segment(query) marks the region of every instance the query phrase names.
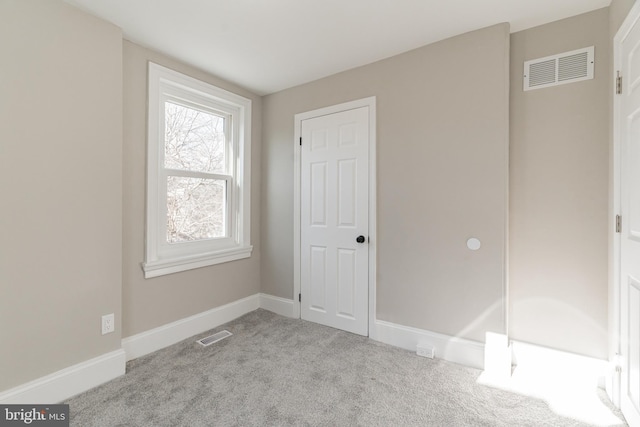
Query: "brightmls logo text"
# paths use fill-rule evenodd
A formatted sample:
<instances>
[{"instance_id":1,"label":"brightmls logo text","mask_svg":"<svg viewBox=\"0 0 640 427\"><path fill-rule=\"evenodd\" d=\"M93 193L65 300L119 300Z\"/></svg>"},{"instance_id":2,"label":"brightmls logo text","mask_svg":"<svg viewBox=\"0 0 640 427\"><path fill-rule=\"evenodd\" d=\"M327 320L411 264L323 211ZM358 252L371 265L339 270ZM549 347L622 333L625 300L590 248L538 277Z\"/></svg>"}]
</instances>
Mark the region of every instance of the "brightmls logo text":
<instances>
[{"instance_id":1,"label":"brightmls logo text","mask_svg":"<svg viewBox=\"0 0 640 427\"><path fill-rule=\"evenodd\" d=\"M0 405L0 427L9 426L44 426L69 427L69 405Z\"/></svg>"},{"instance_id":2,"label":"brightmls logo text","mask_svg":"<svg viewBox=\"0 0 640 427\"><path fill-rule=\"evenodd\" d=\"M10 411L9 408L5 408L5 421L22 421L26 424L30 424L34 421L47 421L47 415L46 410L42 410L38 413L35 408L33 408L25 412L24 408L19 411Z\"/></svg>"}]
</instances>

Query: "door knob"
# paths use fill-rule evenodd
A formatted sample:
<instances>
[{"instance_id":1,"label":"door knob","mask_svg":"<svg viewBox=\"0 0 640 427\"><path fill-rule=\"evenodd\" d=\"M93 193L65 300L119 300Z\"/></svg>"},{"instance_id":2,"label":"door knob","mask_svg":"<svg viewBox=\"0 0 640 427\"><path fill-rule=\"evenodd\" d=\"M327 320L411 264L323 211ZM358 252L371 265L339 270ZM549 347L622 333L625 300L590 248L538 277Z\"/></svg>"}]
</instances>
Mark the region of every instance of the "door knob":
<instances>
[{"instance_id":1,"label":"door knob","mask_svg":"<svg viewBox=\"0 0 640 427\"><path fill-rule=\"evenodd\" d=\"M357 237L356 240L357 243L364 243L365 241L365 237L362 235L361 235Z\"/></svg>"}]
</instances>

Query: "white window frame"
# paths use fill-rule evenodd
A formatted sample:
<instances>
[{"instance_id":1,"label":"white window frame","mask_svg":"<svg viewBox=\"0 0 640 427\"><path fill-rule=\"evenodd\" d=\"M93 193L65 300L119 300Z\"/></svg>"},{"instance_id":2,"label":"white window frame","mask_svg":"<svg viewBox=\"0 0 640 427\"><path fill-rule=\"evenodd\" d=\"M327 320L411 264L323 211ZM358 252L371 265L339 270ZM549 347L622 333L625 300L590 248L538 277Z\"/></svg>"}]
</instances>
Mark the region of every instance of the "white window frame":
<instances>
[{"instance_id":1,"label":"white window frame","mask_svg":"<svg viewBox=\"0 0 640 427\"><path fill-rule=\"evenodd\" d=\"M148 116L146 238L145 261L142 265L145 278L149 278L251 257L250 233L251 100L151 62L149 62L148 79ZM165 101L175 102L187 106L192 106L225 118L225 131L229 130L228 147L229 175L215 174L202 174L191 171L176 171L164 168L164 123ZM199 178L204 177L227 181L226 237L221 238L168 244L166 237L167 199L167 175Z\"/></svg>"}]
</instances>

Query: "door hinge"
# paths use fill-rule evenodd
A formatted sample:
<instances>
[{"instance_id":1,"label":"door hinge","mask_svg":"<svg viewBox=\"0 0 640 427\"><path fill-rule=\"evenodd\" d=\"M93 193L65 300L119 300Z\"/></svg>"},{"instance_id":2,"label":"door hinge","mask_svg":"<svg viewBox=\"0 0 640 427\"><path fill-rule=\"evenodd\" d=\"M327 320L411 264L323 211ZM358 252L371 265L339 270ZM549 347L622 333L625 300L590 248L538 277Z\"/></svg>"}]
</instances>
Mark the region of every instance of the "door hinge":
<instances>
[{"instance_id":1,"label":"door hinge","mask_svg":"<svg viewBox=\"0 0 640 427\"><path fill-rule=\"evenodd\" d=\"M621 233L621 215L616 215L616 223L615 225L616 233Z\"/></svg>"},{"instance_id":2,"label":"door hinge","mask_svg":"<svg viewBox=\"0 0 640 427\"><path fill-rule=\"evenodd\" d=\"M617 353L614 358L614 371L619 374L622 372L622 366L621 355Z\"/></svg>"},{"instance_id":3,"label":"door hinge","mask_svg":"<svg viewBox=\"0 0 640 427\"><path fill-rule=\"evenodd\" d=\"M622 94L622 77L619 70L618 72L617 70L616 85L616 94Z\"/></svg>"},{"instance_id":4,"label":"door hinge","mask_svg":"<svg viewBox=\"0 0 640 427\"><path fill-rule=\"evenodd\" d=\"M299 293L299 302L301 302L301 293Z\"/></svg>"},{"instance_id":5,"label":"door hinge","mask_svg":"<svg viewBox=\"0 0 640 427\"><path fill-rule=\"evenodd\" d=\"M299 141L300 147L302 144L302 136L301 138L300 136Z\"/></svg>"}]
</instances>

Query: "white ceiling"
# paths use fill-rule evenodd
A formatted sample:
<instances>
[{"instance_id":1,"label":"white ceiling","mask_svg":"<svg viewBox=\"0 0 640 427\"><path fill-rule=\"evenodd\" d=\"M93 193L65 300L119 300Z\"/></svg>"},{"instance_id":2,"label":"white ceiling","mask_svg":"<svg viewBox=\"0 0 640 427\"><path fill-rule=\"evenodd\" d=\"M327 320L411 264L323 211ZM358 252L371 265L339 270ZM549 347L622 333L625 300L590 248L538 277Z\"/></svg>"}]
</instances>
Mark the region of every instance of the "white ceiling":
<instances>
[{"instance_id":1,"label":"white ceiling","mask_svg":"<svg viewBox=\"0 0 640 427\"><path fill-rule=\"evenodd\" d=\"M66 0L67 2L122 27L126 39L161 52L261 94L271 93L388 57L455 35L503 22L509 22L514 32L607 6L612 0Z\"/></svg>"}]
</instances>

